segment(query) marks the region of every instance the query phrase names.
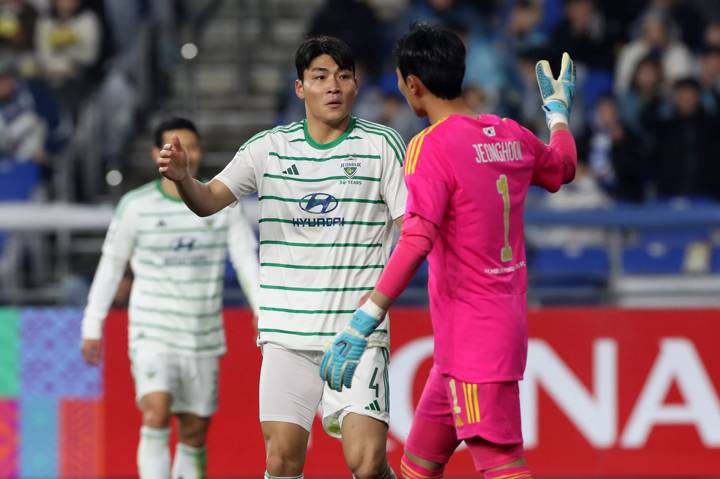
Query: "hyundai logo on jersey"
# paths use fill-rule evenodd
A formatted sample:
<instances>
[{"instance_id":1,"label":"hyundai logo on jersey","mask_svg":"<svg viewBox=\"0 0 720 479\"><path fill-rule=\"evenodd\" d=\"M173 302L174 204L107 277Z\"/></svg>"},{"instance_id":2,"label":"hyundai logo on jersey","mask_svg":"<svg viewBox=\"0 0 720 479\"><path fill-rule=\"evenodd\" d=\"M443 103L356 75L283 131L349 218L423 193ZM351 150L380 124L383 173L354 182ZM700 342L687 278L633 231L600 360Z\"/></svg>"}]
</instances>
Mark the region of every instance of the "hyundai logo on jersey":
<instances>
[{"instance_id":1,"label":"hyundai logo on jersey","mask_svg":"<svg viewBox=\"0 0 720 479\"><path fill-rule=\"evenodd\" d=\"M179 251L183 249L187 249L188 251L192 251L195 245L196 239L192 237L178 237L175 243L174 248L175 251Z\"/></svg>"},{"instance_id":2,"label":"hyundai logo on jersey","mask_svg":"<svg viewBox=\"0 0 720 479\"><path fill-rule=\"evenodd\" d=\"M332 195L325 193L312 193L302 198L299 202L299 207L306 212L314 214L326 214L336 209L338 205L338 200Z\"/></svg>"}]
</instances>

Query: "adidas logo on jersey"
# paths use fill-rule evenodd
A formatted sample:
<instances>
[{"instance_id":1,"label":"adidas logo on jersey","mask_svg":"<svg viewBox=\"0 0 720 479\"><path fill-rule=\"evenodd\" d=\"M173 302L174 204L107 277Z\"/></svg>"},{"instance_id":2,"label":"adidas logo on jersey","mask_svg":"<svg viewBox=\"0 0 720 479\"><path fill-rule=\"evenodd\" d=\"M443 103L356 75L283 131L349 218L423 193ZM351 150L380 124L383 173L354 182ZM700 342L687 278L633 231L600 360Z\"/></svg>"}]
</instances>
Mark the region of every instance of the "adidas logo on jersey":
<instances>
[{"instance_id":1,"label":"adidas logo on jersey","mask_svg":"<svg viewBox=\"0 0 720 479\"><path fill-rule=\"evenodd\" d=\"M296 165L294 164L287 169L283 171L282 170L282 174L293 175L299 175L299 171Z\"/></svg>"},{"instance_id":2,"label":"adidas logo on jersey","mask_svg":"<svg viewBox=\"0 0 720 479\"><path fill-rule=\"evenodd\" d=\"M368 405L363 409L367 410L376 411L381 411L380 406L377 400L374 400L373 402Z\"/></svg>"}]
</instances>

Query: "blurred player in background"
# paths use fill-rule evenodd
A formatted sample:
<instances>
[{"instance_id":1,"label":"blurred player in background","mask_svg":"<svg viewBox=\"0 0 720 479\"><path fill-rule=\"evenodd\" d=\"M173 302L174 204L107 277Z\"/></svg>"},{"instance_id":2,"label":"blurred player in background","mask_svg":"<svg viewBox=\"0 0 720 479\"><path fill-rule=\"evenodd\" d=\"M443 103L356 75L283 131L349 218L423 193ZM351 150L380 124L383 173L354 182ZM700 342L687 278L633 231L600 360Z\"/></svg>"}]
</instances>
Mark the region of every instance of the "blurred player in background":
<instances>
[{"instance_id":1,"label":"blurred player in background","mask_svg":"<svg viewBox=\"0 0 720 479\"><path fill-rule=\"evenodd\" d=\"M403 478L426 479L442 477L444 466L462 440L468 446L476 467L486 478L525 479L532 477L525 463L521 429L518 383L524 373L527 351L527 277L523 225L524 200L531 184L553 191L573 179L576 166L575 143L567 127L575 81L574 65L565 53L559 79L555 80L546 61L539 62L536 69L551 139L547 146L515 121L491 115L475 115L461 99L461 85L465 70L465 48L454 32L419 24L399 41L396 51L398 86L416 115L430 118L431 125L410 141L405 162L405 181L408 188L408 202L400 241L374 290L321 361L321 375L335 390L350 386L358 359L394 299L402 292L426 256L430 264L429 290L434 337L434 364L417 408L401 466Z\"/></svg>"},{"instance_id":2,"label":"blurred player in background","mask_svg":"<svg viewBox=\"0 0 720 479\"><path fill-rule=\"evenodd\" d=\"M172 478L187 479L205 477L205 445L210 419L217 407L219 358L226 350L222 316L225 261L228 251L249 304L257 311L257 242L251 227L239 208L229 209L206 218L199 218L183 203L172 181L162 178L127 193L120 201L105 240L99 265L92 284L82 324L82 353L88 363L97 365L101 356L102 325L129 260L134 274L129 307L129 347L137 401L143 417L137 460L141 478L168 478L171 472L168 443L171 414L179 419L177 447L172 467ZM157 158L163 145L175 137L181 140L187 154L189 171L196 174L202 155L199 133L192 122L178 117L163 122L155 129L153 157Z\"/></svg>"},{"instance_id":3,"label":"blurred player in background","mask_svg":"<svg viewBox=\"0 0 720 479\"><path fill-rule=\"evenodd\" d=\"M318 405L322 407L323 425L328 433L342 437L345 460L357 479L394 477L385 455L388 424L388 328L385 320L369 339L370 345L357 366L356 387L337 392L327 388L317 374L324 344L347 324L363 294L371 291L390 254L392 220L400 224L407 194L402 179L403 142L395 130L351 116L351 110L358 91L353 54L347 44L333 37L314 37L302 43L296 53L296 95L304 101L307 119L259 133L242 145L229 165L207 185L194 180L181 142L177 137L160 152L159 172L174 181L189 207L201 216L212 215L246 195L258 191L260 204L260 289L259 341L263 354L260 382L260 418L266 446L266 478L302 477L309 435Z\"/></svg>"}]
</instances>

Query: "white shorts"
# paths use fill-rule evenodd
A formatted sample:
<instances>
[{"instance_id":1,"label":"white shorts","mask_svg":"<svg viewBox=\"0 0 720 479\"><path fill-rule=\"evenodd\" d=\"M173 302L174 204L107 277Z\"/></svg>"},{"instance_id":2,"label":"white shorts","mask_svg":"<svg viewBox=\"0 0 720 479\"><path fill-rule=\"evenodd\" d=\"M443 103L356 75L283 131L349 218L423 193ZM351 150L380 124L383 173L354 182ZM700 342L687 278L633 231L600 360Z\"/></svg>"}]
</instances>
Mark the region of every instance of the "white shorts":
<instances>
[{"instance_id":1,"label":"white shorts","mask_svg":"<svg viewBox=\"0 0 720 479\"><path fill-rule=\"evenodd\" d=\"M342 392L331 390L319 376L319 366L323 353L319 351L301 351L289 350L273 343L265 343L263 347L263 358L260 377L259 392L259 409L260 421L277 421L294 423L309 431L319 405L321 408L323 427L328 434L339 438L343 419L350 412L374 418L388 424L389 416L388 351L384 348L371 347L366 350L361 358L354 377L351 388L344 388Z\"/></svg>"},{"instance_id":2,"label":"white shorts","mask_svg":"<svg viewBox=\"0 0 720 479\"><path fill-rule=\"evenodd\" d=\"M167 392L172 396L171 409L172 414L183 413L190 413L200 417L211 417L217 408L219 369L219 357L192 357L165 351L159 351L151 346L147 347L136 347L131 355L132 371L134 379L136 392L136 400L139 406L142 396L152 392Z\"/></svg>"}]
</instances>

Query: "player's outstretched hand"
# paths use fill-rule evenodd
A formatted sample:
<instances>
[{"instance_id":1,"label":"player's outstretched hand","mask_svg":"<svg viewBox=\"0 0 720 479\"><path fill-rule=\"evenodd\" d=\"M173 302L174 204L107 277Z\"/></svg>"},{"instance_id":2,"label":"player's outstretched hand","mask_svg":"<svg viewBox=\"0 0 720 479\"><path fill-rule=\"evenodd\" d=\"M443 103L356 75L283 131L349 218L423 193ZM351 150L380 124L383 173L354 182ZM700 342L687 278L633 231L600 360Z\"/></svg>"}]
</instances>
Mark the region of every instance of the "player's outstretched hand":
<instances>
[{"instance_id":1,"label":"player's outstretched hand","mask_svg":"<svg viewBox=\"0 0 720 479\"><path fill-rule=\"evenodd\" d=\"M87 363L91 365L95 365L99 364L101 357L101 341L97 339L83 339L81 349L83 358Z\"/></svg>"},{"instance_id":2,"label":"player's outstretched hand","mask_svg":"<svg viewBox=\"0 0 720 479\"><path fill-rule=\"evenodd\" d=\"M172 137L171 143L164 145L160 152L156 162L159 172L168 179L175 181L181 181L190 175L187 155L180 142L179 138L176 135Z\"/></svg>"},{"instance_id":3,"label":"player's outstretched hand","mask_svg":"<svg viewBox=\"0 0 720 479\"><path fill-rule=\"evenodd\" d=\"M570 114L573 100L576 81L576 73L574 63L566 51L562 57L561 69L558 78L554 78L548 60L542 60L537 62L535 70L538 83L543 102L543 109L545 113L547 125L551 129L556 123L563 123L568 124Z\"/></svg>"},{"instance_id":4,"label":"player's outstretched hand","mask_svg":"<svg viewBox=\"0 0 720 479\"><path fill-rule=\"evenodd\" d=\"M337 334L322 358L319 371L322 379L327 382L331 389L342 392L343 387L350 388L355 370L363 353L367 347L368 343L367 337L375 330L379 323L375 318L358 308L353 315L351 320L344 330Z\"/></svg>"}]
</instances>

